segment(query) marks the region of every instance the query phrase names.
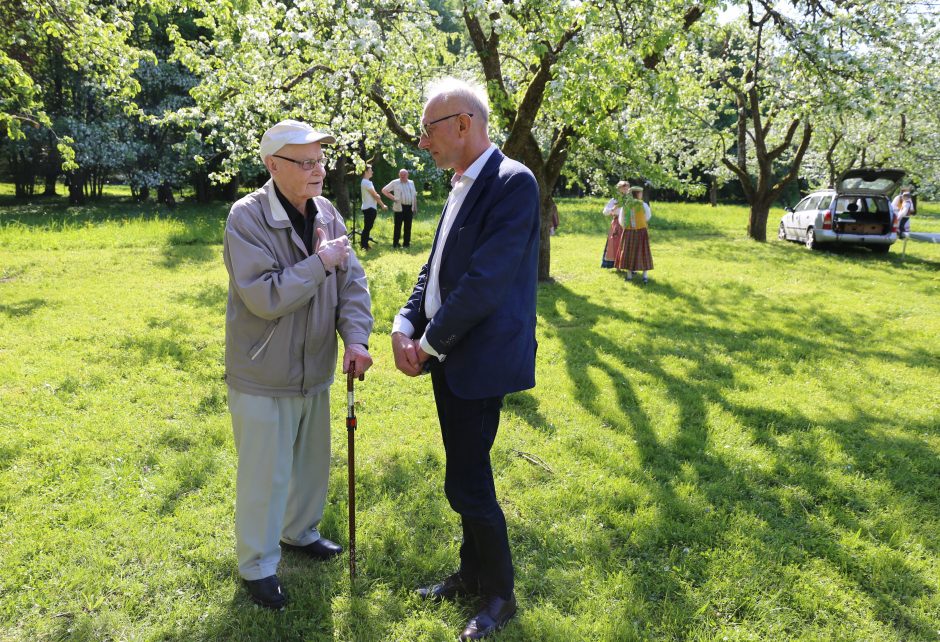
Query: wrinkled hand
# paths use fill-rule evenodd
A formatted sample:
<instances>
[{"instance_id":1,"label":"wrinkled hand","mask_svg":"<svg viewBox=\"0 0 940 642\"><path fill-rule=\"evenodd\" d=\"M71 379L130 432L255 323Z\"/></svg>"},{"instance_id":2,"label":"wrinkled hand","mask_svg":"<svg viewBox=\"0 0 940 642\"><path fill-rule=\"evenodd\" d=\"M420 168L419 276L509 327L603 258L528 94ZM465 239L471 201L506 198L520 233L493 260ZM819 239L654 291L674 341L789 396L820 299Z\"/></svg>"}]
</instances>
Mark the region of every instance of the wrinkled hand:
<instances>
[{"instance_id":1,"label":"wrinkled hand","mask_svg":"<svg viewBox=\"0 0 940 642\"><path fill-rule=\"evenodd\" d=\"M345 349L343 360L343 373L352 373L354 378L362 375L373 365L373 360L367 349L362 344L349 344Z\"/></svg>"},{"instance_id":2,"label":"wrinkled hand","mask_svg":"<svg viewBox=\"0 0 940 642\"><path fill-rule=\"evenodd\" d=\"M400 371L409 376L416 376L422 373L422 363L419 359L418 351L420 348L416 342L401 332L394 332L391 336L393 352L396 366Z\"/></svg>"},{"instance_id":3,"label":"wrinkled hand","mask_svg":"<svg viewBox=\"0 0 940 642\"><path fill-rule=\"evenodd\" d=\"M344 235L331 240L327 240L326 233L323 229L317 227L316 231L319 241L316 253L318 255L326 269L334 268L341 265L348 259L350 252L348 237Z\"/></svg>"}]
</instances>

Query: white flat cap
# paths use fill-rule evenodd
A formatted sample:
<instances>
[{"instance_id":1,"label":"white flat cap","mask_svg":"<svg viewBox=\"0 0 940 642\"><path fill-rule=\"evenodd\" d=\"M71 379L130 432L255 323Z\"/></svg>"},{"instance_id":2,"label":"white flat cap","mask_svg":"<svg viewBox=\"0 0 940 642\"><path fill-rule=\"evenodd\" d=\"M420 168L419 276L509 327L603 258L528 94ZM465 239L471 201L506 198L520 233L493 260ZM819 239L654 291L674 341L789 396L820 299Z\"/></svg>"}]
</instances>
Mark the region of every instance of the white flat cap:
<instances>
[{"instance_id":1,"label":"white flat cap","mask_svg":"<svg viewBox=\"0 0 940 642\"><path fill-rule=\"evenodd\" d=\"M319 143L335 144L335 139L332 135L314 130L310 125L296 120L287 119L279 122L264 132L260 144L260 155L263 163L266 157L277 153L284 145L293 144Z\"/></svg>"}]
</instances>

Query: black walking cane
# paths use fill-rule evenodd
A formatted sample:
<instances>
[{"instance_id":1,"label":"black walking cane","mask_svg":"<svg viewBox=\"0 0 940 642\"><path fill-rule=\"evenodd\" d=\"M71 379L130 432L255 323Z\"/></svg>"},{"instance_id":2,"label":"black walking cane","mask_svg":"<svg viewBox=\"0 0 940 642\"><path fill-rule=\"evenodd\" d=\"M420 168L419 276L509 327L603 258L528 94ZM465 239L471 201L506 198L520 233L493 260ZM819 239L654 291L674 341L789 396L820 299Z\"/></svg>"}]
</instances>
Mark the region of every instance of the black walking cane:
<instances>
[{"instance_id":1,"label":"black walking cane","mask_svg":"<svg viewBox=\"0 0 940 642\"><path fill-rule=\"evenodd\" d=\"M357 420L355 414L354 375L351 369L347 374L347 417L346 421L347 431L348 455L349 537L349 554L350 576L351 583L355 578L356 572L355 516L355 432L357 425ZM364 374L359 374L359 380L364 381Z\"/></svg>"}]
</instances>

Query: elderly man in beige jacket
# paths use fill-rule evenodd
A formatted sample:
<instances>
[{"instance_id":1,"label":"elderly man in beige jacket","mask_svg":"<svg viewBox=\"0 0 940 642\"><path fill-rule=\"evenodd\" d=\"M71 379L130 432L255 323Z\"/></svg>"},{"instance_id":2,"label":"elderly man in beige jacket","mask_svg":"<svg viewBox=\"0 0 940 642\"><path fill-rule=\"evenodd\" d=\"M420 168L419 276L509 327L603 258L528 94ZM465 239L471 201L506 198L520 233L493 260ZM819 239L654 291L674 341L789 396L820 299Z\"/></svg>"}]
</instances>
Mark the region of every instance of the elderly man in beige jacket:
<instances>
[{"instance_id":1,"label":"elderly man in beige jacket","mask_svg":"<svg viewBox=\"0 0 940 642\"><path fill-rule=\"evenodd\" d=\"M267 130L261 138L260 155L272 178L263 187L233 204L224 231L224 261L230 278L226 318L225 376L238 460L235 519L236 547L240 574L253 601L267 608L283 609L288 597L276 574L282 547L320 560L341 554L343 548L321 536L318 530L326 501L330 461L329 394L338 356L337 333L344 341L343 371L358 376L373 364L367 346L373 323L369 291L362 266L351 251L342 218L330 202L321 196L327 161L321 145L336 143L333 137L295 120L284 120Z\"/></svg>"}]
</instances>

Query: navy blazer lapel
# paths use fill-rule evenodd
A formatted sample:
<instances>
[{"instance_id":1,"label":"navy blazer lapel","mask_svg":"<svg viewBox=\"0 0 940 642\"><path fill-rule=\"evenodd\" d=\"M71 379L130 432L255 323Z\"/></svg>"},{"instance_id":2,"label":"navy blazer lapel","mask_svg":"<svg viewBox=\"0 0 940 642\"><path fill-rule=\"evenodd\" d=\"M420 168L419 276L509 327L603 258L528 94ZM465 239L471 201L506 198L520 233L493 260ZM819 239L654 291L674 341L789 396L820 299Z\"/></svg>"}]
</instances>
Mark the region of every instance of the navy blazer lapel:
<instances>
[{"instance_id":1,"label":"navy blazer lapel","mask_svg":"<svg viewBox=\"0 0 940 642\"><path fill-rule=\"evenodd\" d=\"M443 249L442 264L446 258L449 245L455 242L457 233L473 210L477 200L482 192L484 184L497 172L500 164L505 157L497 147L493 152L478 176L474 181L450 229Z\"/></svg>"}]
</instances>

